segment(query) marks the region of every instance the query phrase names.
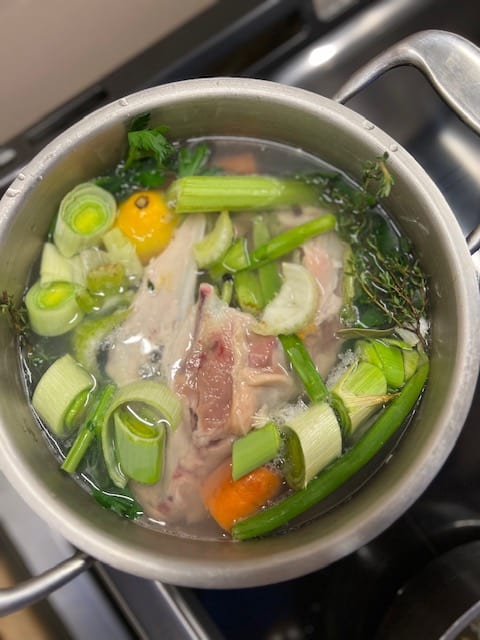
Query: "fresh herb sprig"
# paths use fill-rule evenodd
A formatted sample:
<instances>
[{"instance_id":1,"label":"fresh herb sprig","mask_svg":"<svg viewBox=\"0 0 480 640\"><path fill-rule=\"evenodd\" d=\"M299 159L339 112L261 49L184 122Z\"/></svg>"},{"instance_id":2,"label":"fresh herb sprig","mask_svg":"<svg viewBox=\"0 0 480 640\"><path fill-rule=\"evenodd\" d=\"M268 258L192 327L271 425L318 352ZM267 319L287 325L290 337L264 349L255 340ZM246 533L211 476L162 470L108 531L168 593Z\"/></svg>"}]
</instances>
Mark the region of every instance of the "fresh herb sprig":
<instances>
[{"instance_id":1,"label":"fresh herb sprig","mask_svg":"<svg viewBox=\"0 0 480 640\"><path fill-rule=\"evenodd\" d=\"M351 246L346 273L356 284L353 297L343 315L349 323L378 327L401 326L413 330L424 343L425 338L422 333L421 320L428 314L427 280L410 242L404 237L398 237L377 208L381 200L388 197L394 184L394 179L387 166L388 152L364 164L362 172L362 181L359 188L347 185L339 174L320 174L310 177L310 181L319 186L320 201L335 208L339 235Z\"/></svg>"},{"instance_id":2,"label":"fresh herb sprig","mask_svg":"<svg viewBox=\"0 0 480 640\"><path fill-rule=\"evenodd\" d=\"M150 127L150 114L144 113L133 119L129 127L127 136L128 146L125 157L110 173L96 178L95 183L113 194L118 201L125 199L133 192L144 189L152 189L160 187L170 178L174 176L180 177L206 173L210 149L205 143L179 148L170 143L166 136L169 127L164 126Z\"/></svg>"}]
</instances>

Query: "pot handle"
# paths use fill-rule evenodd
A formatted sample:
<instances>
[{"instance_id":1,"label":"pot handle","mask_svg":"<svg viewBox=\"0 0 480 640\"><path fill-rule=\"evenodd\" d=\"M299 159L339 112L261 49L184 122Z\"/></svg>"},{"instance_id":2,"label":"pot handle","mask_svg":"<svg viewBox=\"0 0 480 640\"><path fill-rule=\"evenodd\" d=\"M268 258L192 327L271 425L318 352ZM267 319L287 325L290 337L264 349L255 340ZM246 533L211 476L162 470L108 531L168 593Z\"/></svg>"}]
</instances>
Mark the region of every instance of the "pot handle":
<instances>
[{"instance_id":1,"label":"pot handle","mask_svg":"<svg viewBox=\"0 0 480 640\"><path fill-rule=\"evenodd\" d=\"M468 40L456 34L439 30L428 30L418 32L400 41L377 56L353 74L345 84L336 92L333 99L343 104L387 71L400 66L411 65L419 69L426 77L441 97L474 132L480 135L480 49ZM468 248L473 255L480 247L480 224L467 237Z\"/></svg>"},{"instance_id":2,"label":"pot handle","mask_svg":"<svg viewBox=\"0 0 480 640\"><path fill-rule=\"evenodd\" d=\"M62 562L38 576L36 576L16 586L7 588L0 588L0 616L7 615L32 604L46 597L51 593L82 573L90 568L93 559L82 552L77 552L71 557Z\"/></svg>"}]
</instances>

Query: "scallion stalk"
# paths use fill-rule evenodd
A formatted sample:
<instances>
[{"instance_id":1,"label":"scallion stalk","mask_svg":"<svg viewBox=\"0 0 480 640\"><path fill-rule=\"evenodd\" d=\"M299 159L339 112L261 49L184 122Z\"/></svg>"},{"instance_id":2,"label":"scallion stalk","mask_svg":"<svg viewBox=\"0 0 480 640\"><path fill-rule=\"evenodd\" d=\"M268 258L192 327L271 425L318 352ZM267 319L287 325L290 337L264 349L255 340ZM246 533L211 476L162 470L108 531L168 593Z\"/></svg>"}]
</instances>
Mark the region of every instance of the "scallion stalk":
<instances>
[{"instance_id":1,"label":"scallion stalk","mask_svg":"<svg viewBox=\"0 0 480 640\"><path fill-rule=\"evenodd\" d=\"M226 210L230 211L261 210L283 205L304 204L315 204L318 200L317 188L299 180L289 179L281 179L268 176L243 175L227 176L204 175L182 177L174 181L167 192L167 200L176 213L214 212Z\"/></svg>"},{"instance_id":2,"label":"scallion stalk","mask_svg":"<svg viewBox=\"0 0 480 640\"><path fill-rule=\"evenodd\" d=\"M342 485L373 458L383 446L401 427L413 409L418 400L427 380L429 368L428 362L424 362L406 383L402 390L387 407L367 432L350 449L312 480L304 489L288 496L271 507L235 524L232 529L233 538L243 540L262 536L281 527L325 498Z\"/></svg>"},{"instance_id":3,"label":"scallion stalk","mask_svg":"<svg viewBox=\"0 0 480 640\"><path fill-rule=\"evenodd\" d=\"M306 240L334 229L336 225L336 217L332 214L324 214L314 219L281 233L259 247L248 253L244 244L240 242L233 245L222 260L222 265L225 270L233 273L245 269L256 269L286 255L303 244Z\"/></svg>"},{"instance_id":4,"label":"scallion stalk","mask_svg":"<svg viewBox=\"0 0 480 640\"><path fill-rule=\"evenodd\" d=\"M109 384L98 391L96 396L93 401L86 417L85 423L78 433L61 467L66 473L72 473L76 471L79 464L95 438L99 436L104 419L116 389L115 385Z\"/></svg>"},{"instance_id":5,"label":"scallion stalk","mask_svg":"<svg viewBox=\"0 0 480 640\"><path fill-rule=\"evenodd\" d=\"M306 392L312 402L318 403L326 400L329 396L329 391L320 375L303 342L299 336L295 334L289 335L280 335L279 339L286 354L296 373L303 384Z\"/></svg>"},{"instance_id":6,"label":"scallion stalk","mask_svg":"<svg viewBox=\"0 0 480 640\"><path fill-rule=\"evenodd\" d=\"M277 427L272 421L260 428L252 430L246 435L234 441L232 449L232 479L236 480L257 468L273 460L278 454L281 442L280 435Z\"/></svg>"}]
</instances>

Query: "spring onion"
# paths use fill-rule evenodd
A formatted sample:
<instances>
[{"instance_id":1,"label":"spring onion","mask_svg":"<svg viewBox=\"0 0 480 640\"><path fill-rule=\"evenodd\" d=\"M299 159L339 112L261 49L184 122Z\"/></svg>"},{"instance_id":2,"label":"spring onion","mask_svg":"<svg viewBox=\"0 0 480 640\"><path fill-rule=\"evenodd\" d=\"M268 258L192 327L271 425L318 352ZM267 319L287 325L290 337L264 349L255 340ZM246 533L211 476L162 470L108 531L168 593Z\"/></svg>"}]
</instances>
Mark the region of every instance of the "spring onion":
<instances>
[{"instance_id":1,"label":"spring onion","mask_svg":"<svg viewBox=\"0 0 480 640\"><path fill-rule=\"evenodd\" d=\"M121 488L125 487L128 481L128 475L122 467L118 458L116 435L113 429L112 418L117 410L124 406L139 405L150 411L155 411L162 420L159 424L161 429L165 420L173 431L180 422L182 411L182 406L180 401L173 392L164 385L150 380L131 382L119 389L105 415L102 427L102 446L104 458L108 473L112 481L116 486ZM131 443L132 448L136 446L132 438ZM148 456L147 465L151 462L150 456ZM132 457L136 454L131 453Z\"/></svg>"},{"instance_id":2,"label":"spring onion","mask_svg":"<svg viewBox=\"0 0 480 640\"><path fill-rule=\"evenodd\" d=\"M28 313L31 328L35 333L45 336L57 336L68 332L81 321L83 314L76 301L77 285L70 282L53 282L43 285L38 280L28 291L25 297L25 303Z\"/></svg>"},{"instance_id":3,"label":"spring onion","mask_svg":"<svg viewBox=\"0 0 480 640\"><path fill-rule=\"evenodd\" d=\"M427 380L429 368L428 362L422 362L418 369L406 383L401 392L393 400L367 432L342 456L325 469L302 490L288 496L274 505L250 517L236 523L231 530L233 538L243 540L262 536L286 524L328 496L350 478L373 458L383 446L402 426L417 402Z\"/></svg>"},{"instance_id":4,"label":"spring onion","mask_svg":"<svg viewBox=\"0 0 480 640\"><path fill-rule=\"evenodd\" d=\"M62 437L68 433L68 427L73 424L73 420L66 421L67 414L80 396L85 401L84 393L91 391L95 383L94 379L71 355L66 354L54 362L41 377L32 396L32 404L38 414L53 434Z\"/></svg>"},{"instance_id":5,"label":"spring onion","mask_svg":"<svg viewBox=\"0 0 480 640\"><path fill-rule=\"evenodd\" d=\"M273 460L277 455L279 451L281 442L280 435L277 427L274 423L270 422L262 427L252 430L246 435L234 441L232 449L232 479L236 480L257 468Z\"/></svg>"},{"instance_id":6,"label":"spring onion","mask_svg":"<svg viewBox=\"0 0 480 640\"><path fill-rule=\"evenodd\" d=\"M70 257L78 253L83 249L98 244L103 234L112 227L115 219L117 207L114 197L107 191L92 183L81 183L67 193L61 201L53 236L54 242L61 253L66 257Z\"/></svg>"},{"instance_id":7,"label":"spring onion","mask_svg":"<svg viewBox=\"0 0 480 640\"><path fill-rule=\"evenodd\" d=\"M280 335L279 338L283 348L289 359L296 373L300 379L310 399L314 402L320 402L329 398L329 392L312 359L300 337L295 334L290 335Z\"/></svg>"},{"instance_id":8,"label":"spring onion","mask_svg":"<svg viewBox=\"0 0 480 640\"><path fill-rule=\"evenodd\" d=\"M342 454L342 433L336 415L327 402L311 404L306 410L290 419L287 423L286 433L287 437L285 475L288 485L296 490L304 488L317 473Z\"/></svg>"},{"instance_id":9,"label":"spring onion","mask_svg":"<svg viewBox=\"0 0 480 640\"><path fill-rule=\"evenodd\" d=\"M72 473L76 471L80 462L91 445L95 438L99 437L104 418L116 389L115 385L110 384L98 390L90 405L85 421L82 427L79 431L61 467L66 473Z\"/></svg>"},{"instance_id":10,"label":"spring onion","mask_svg":"<svg viewBox=\"0 0 480 640\"><path fill-rule=\"evenodd\" d=\"M216 219L215 224L212 230L193 246L193 253L198 267L202 269L211 267L221 259L227 251L232 243L234 234L233 225L229 215L228 211L223 211Z\"/></svg>"},{"instance_id":11,"label":"spring onion","mask_svg":"<svg viewBox=\"0 0 480 640\"><path fill-rule=\"evenodd\" d=\"M279 234L264 244L248 252L245 243L241 241L234 244L224 257L221 263L225 270L234 273L243 269L256 269L286 255L303 244L306 240L334 229L336 225L336 217L332 214L325 214Z\"/></svg>"},{"instance_id":12,"label":"spring onion","mask_svg":"<svg viewBox=\"0 0 480 640\"><path fill-rule=\"evenodd\" d=\"M262 210L282 205L301 204L313 204L318 201L317 189L313 186L301 181L292 179L280 179L268 176L260 176L240 175L232 176L204 175L183 177L174 181L167 192L167 199L177 213L213 212L227 210L231 211L254 210Z\"/></svg>"}]
</instances>

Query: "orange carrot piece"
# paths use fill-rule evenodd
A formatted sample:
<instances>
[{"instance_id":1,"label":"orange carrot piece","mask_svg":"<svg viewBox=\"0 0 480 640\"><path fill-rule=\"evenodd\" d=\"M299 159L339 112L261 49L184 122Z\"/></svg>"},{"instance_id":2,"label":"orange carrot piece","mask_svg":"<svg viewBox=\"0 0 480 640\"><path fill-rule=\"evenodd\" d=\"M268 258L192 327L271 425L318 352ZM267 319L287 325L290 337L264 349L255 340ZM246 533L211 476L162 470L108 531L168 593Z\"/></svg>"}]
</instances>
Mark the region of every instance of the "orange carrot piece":
<instances>
[{"instance_id":1,"label":"orange carrot piece","mask_svg":"<svg viewBox=\"0 0 480 640\"><path fill-rule=\"evenodd\" d=\"M247 474L235 481L232 478L231 459L228 459L213 471L207 478L202 487L202 498L205 505L211 515L224 530L230 531L235 522L253 514L277 496L281 488L282 480L279 474L269 467L260 467Z\"/></svg>"},{"instance_id":2,"label":"orange carrot piece","mask_svg":"<svg viewBox=\"0 0 480 640\"><path fill-rule=\"evenodd\" d=\"M255 174L258 170L256 159L253 153L247 151L245 152L232 155L227 155L219 157L214 160L214 165L222 168L228 172L238 174Z\"/></svg>"}]
</instances>

